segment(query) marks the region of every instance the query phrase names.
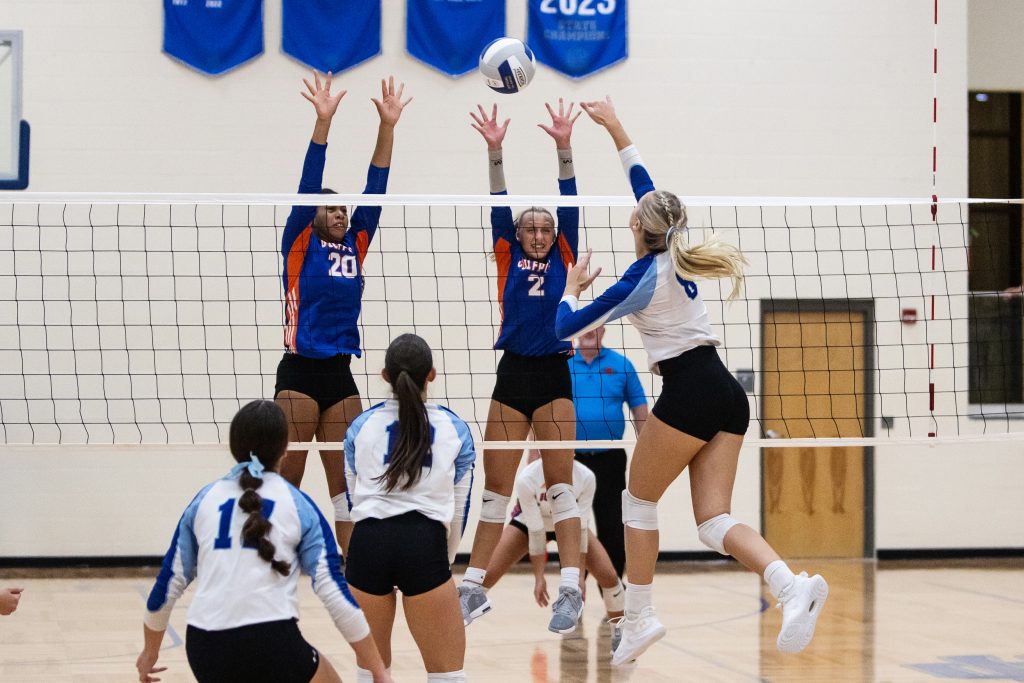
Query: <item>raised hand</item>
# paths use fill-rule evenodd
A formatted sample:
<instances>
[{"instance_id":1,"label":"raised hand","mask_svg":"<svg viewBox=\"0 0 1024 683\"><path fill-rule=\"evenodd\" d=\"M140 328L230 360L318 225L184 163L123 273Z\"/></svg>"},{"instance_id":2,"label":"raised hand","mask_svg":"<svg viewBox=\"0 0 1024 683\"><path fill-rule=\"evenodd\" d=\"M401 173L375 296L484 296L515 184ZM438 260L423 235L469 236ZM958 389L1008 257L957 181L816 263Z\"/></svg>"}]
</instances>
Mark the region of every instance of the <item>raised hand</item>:
<instances>
[{"instance_id":1,"label":"raised hand","mask_svg":"<svg viewBox=\"0 0 1024 683\"><path fill-rule=\"evenodd\" d=\"M470 125L481 134L487 143L488 150L500 150L510 121L508 117L500 127L497 122L497 105L493 104L490 118L482 106L478 104L479 117L476 113L470 112L470 115L474 122Z\"/></svg>"},{"instance_id":2,"label":"raised hand","mask_svg":"<svg viewBox=\"0 0 1024 683\"><path fill-rule=\"evenodd\" d=\"M578 119L582 112L577 112L575 116L572 115L574 103L570 102L569 109L565 111L563 99L559 98L558 102L559 106L557 115L550 104L544 103L552 119L552 124L548 126L542 123L537 125L555 140L558 149L569 149L574 122Z\"/></svg>"},{"instance_id":3,"label":"raised hand","mask_svg":"<svg viewBox=\"0 0 1024 683\"><path fill-rule=\"evenodd\" d=\"M589 117L601 126L608 127L618 122L613 102L609 96L602 100L580 103L581 108L587 113Z\"/></svg>"},{"instance_id":4,"label":"raised hand","mask_svg":"<svg viewBox=\"0 0 1024 683\"><path fill-rule=\"evenodd\" d=\"M596 279L600 274L602 269L599 267L593 272L588 274L588 270L592 254L592 249L588 249L586 254L582 256L576 264L567 272L564 294L578 297L580 293L588 288Z\"/></svg>"},{"instance_id":5,"label":"raised hand","mask_svg":"<svg viewBox=\"0 0 1024 683\"><path fill-rule=\"evenodd\" d=\"M398 121L405 106L412 101L412 97L402 100L404 89L404 83L399 83L396 93L394 76L389 76L387 80L381 79L381 88L382 94L380 99L370 98L376 107L380 118L381 124L393 127Z\"/></svg>"},{"instance_id":6,"label":"raised hand","mask_svg":"<svg viewBox=\"0 0 1024 683\"><path fill-rule=\"evenodd\" d=\"M341 90L333 96L330 91L332 83L332 73L328 72L323 83L318 73L314 70L313 75L314 80L312 84L306 79L302 79L309 93L299 91L304 98L312 103L316 111L318 120L330 121L336 112L341 100L345 95L347 91Z\"/></svg>"}]
</instances>

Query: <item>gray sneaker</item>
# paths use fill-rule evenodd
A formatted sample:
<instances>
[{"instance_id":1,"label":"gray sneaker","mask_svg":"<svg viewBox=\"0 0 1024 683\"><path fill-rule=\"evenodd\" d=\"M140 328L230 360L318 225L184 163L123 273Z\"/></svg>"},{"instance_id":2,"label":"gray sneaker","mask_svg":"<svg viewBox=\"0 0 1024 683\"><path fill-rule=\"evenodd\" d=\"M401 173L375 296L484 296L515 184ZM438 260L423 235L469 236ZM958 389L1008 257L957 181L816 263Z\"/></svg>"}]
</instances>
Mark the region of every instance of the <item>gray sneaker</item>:
<instances>
[{"instance_id":1,"label":"gray sneaker","mask_svg":"<svg viewBox=\"0 0 1024 683\"><path fill-rule=\"evenodd\" d=\"M617 649L622 638L622 627L619 623L613 622L609 622L611 627L611 652L613 655L616 649Z\"/></svg>"},{"instance_id":2,"label":"gray sneaker","mask_svg":"<svg viewBox=\"0 0 1024 683\"><path fill-rule=\"evenodd\" d=\"M466 627L474 620L490 611L492 606L483 587L469 583L464 582L457 587L464 624Z\"/></svg>"},{"instance_id":3,"label":"gray sneaker","mask_svg":"<svg viewBox=\"0 0 1024 683\"><path fill-rule=\"evenodd\" d=\"M558 597L552 605L553 614L548 627L550 631L564 635L569 634L575 631L583 610L584 602L580 589L565 587L560 587Z\"/></svg>"}]
</instances>

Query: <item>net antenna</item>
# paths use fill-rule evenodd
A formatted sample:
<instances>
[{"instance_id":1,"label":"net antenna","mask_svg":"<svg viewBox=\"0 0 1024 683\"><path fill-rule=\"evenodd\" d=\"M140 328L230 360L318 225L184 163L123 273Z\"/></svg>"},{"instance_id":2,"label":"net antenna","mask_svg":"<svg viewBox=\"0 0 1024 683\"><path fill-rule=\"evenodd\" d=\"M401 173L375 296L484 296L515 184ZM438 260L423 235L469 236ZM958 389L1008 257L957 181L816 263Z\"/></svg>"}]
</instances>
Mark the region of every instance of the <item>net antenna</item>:
<instances>
[{"instance_id":1,"label":"net antenna","mask_svg":"<svg viewBox=\"0 0 1024 683\"><path fill-rule=\"evenodd\" d=\"M30 129L28 123L22 119L22 93L23 37L21 31L0 31L0 103L7 102L7 106L0 105L0 190L24 190L28 185Z\"/></svg>"}]
</instances>

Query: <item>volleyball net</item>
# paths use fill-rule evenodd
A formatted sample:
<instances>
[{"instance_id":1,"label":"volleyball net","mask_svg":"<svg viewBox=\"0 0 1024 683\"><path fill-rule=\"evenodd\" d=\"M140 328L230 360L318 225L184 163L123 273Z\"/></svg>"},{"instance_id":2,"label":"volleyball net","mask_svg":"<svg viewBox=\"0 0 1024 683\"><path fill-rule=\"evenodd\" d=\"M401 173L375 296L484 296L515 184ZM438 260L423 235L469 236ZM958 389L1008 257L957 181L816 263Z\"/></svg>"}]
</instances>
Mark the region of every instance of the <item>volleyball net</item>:
<instances>
[{"instance_id":1,"label":"volleyball net","mask_svg":"<svg viewBox=\"0 0 1024 683\"><path fill-rule=\"evenodd\" d=\"M636 259L627 220L635 202L631 197L339 195L148 195L0 193L0 444L209 444L226 442L230 419L246 401L273 397L276 368L284 350L281 233L292 204L383 205L382 220L363 264L365 283L360 329L363 353L351 366L366 407L390 396L380 375L386 347L400 333L416 332L431 344L438 373L429 396L460 414L481 442L500 353L492 348L501 322L489 220L489 206L581 206L580 251L594 249L592 264L604 269L584 301L603 291ZM729 282L698 281L726 365L747 387L752 419L748 442L767 444L849 445L907 441L1024 440L1024 376L1021 296L993 286L983 270L1007 259L1005 242L983 240L991 208L1015 203L1009 200L820 199L687 197L691 243L713 234L739 247L749 261L741 297L727 302ZM627 320L609 323L603 344L632 360L649 400L657 398L661 379L649 371L640 337ZM632 443L631 429L620 443Z\"/></svg>"}]
</instances>

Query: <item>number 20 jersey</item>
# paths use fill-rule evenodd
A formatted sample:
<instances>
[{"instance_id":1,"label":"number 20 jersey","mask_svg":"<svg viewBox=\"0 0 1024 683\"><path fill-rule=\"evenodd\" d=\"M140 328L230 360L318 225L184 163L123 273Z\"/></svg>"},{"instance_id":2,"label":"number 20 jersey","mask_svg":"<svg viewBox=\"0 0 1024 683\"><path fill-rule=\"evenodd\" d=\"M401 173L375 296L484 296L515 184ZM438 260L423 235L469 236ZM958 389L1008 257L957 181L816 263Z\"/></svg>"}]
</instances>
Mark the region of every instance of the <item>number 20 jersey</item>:
<instances>
[{"instance_id":1,"label":"number 20 jersey","mask_svg":"<svg viewBox=\"0 0 1024 683\"><path fill-rule=\"evenodd\" d=\"M360 338L357 324L361 309L363 289L363 262L379 221L381 207L361 206L352 214L348 231L340 243L325 242L317 235L312 224L317 208L310 206L296 206L289 215L282 238L283 272L282 276L285 294L285 345L289 351L310 358L328 358L340 354L361 355ZM311 142L305 158L299 189L299 193L318 193L321 188L327 146ZM364 194L385 193L389 169L370 165Z\"/></svg>"}]
</instances>

